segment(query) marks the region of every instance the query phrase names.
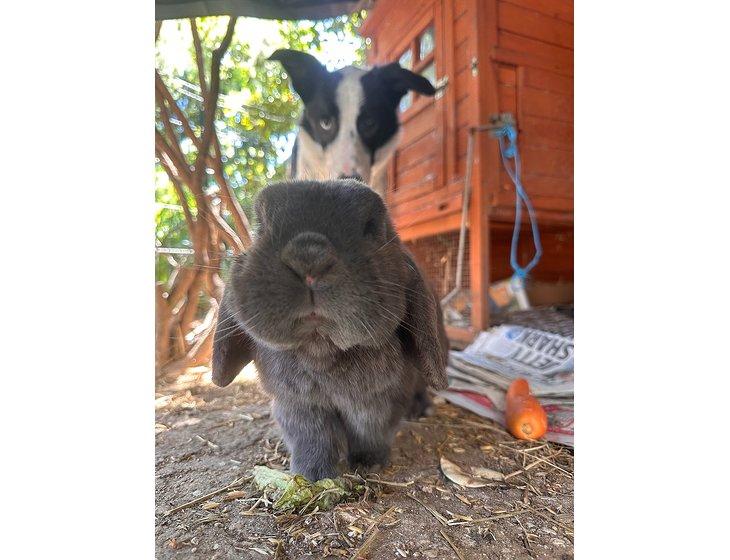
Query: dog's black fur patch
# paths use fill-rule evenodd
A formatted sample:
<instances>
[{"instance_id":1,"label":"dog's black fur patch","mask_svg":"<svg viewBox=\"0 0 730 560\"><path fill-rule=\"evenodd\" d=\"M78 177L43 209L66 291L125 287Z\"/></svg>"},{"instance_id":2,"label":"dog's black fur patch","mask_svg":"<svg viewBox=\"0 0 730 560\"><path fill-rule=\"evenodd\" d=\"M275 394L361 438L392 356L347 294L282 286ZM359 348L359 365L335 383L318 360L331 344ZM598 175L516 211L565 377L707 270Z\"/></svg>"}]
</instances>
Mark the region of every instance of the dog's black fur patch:
<instances>
[{"instance_id":1,"label":"dog's black fur patch","mask_svg":"<svg viewBox=\"0 0 730 560\"><path fill-rule=\"evenodd\" d=\"M370 151L372 161L376 150L388 142L398 130L399 124L397 113L397 109L401 99L410 89L425 95L433 96L435 92L433 85L425 78L401 67L396 62L382 67L376 67L365 74L361 79L364 92L364 102L357 120L358 132L364 143Z\"/></svg>"}]
</instances>

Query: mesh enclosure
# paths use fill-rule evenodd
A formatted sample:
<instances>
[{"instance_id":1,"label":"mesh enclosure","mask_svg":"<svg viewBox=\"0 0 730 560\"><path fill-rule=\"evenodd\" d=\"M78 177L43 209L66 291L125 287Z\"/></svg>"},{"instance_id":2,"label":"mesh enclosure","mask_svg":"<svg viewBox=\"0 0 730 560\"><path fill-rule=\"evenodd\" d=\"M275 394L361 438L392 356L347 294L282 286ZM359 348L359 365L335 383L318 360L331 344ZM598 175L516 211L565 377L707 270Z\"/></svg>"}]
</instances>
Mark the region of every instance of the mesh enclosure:
<instances>
[{"instance_id":1,"label":"mesh enclosure","mask_svg":"<svg viewBox=\"0 0 730 560\"><path fill-rule=\"evenodd\" d=\"M454 231L404 242L405 246L410 250L426 278L435 291L438 298L442 299L456 287L456 273L458 256L459 232ZM471 323L471 303L469 293L470 287L469 234L468 229L465 242L463 271L461 291L448 305L444 310L444 318L447 325L458 327L468 327Z\"/></svg>"}]
</instances>

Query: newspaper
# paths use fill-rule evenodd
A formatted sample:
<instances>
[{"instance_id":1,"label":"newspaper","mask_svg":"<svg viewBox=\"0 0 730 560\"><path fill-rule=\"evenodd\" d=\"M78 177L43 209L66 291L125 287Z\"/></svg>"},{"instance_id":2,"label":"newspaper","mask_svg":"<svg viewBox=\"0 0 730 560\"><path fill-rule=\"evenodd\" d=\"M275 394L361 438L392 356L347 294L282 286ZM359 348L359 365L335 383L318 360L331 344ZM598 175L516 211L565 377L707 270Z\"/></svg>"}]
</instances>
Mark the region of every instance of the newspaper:
<instances>
[{"instance_id":1,"label":"newspaper","mask_svg":"<svg viewBox=\"0 0 730 560\"><path fill-rule=\"evenodd\" d=\"M508 387L513 380L520 376L529 382L531 391L547 411L549 428L545 439L573 446L573 362L574 342L572 338L527 327L512 325L502 325L479 334L475 340L463 351L451 351L447 371L450 387L441 394L447 399L476 413L504 424L505 395Z\"/></svg>"}]
</instances>

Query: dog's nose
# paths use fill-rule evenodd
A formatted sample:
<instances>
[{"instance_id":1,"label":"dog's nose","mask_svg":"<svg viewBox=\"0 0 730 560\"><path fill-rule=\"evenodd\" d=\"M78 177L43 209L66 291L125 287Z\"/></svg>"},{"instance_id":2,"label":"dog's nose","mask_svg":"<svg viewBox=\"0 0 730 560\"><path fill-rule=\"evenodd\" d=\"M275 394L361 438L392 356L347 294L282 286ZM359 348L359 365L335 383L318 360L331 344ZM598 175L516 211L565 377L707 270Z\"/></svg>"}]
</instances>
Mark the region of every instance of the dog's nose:
<instances>
[{"instance_id":1,"label":"dog's nose","mask_svg":"<svg viewBox=\"0 0 730 560\"><path fill-rule=\"evenodd\" d=\"M281 256L282 261L301 277L309 288L321 285L321 278L335 263L337 259L335 249L325 235L313 232L305 232L297 235L288 242L282 251Z\"/></svg>"},{"instance_id":2,"label":"dog's nose","mask_svg":"<svg viewBox=\"0 0 730 560\"><path fill-rule=\"evenodd\" d=\"M342 174L337 178L340 179L354 179L363 182L363 179L361 175L357 173L353 173L351 174Z\"/></svg>"}]
</instances>

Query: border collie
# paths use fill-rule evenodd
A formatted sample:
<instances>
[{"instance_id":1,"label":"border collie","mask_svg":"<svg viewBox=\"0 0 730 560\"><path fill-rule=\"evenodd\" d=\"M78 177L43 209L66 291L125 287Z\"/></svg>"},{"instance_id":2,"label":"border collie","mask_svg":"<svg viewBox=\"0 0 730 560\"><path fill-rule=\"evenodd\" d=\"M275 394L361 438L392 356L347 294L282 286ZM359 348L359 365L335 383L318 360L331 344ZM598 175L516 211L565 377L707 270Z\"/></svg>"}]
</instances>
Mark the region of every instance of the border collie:
<instances>
[{"instance_id":1,"label":"border collie","mask_svg":"<svg viewBox=\"0 0 730 560\"><path fill-rule=\"evenodd\" d=\"M274 52L269 59L281 62L289 77L293 88L303 101L304 110L292 155L290 175L294 178L321 180L349 177L357 178L368 184L383 197L385 196L387 163L394 154L399 138L398 106L402 97L410 90L432 97L436 91L428 79L403 68L397 63L366 69L349 66L330 73L314 56L300 51L281 49Z\"/></svg>"}]
</instances>

